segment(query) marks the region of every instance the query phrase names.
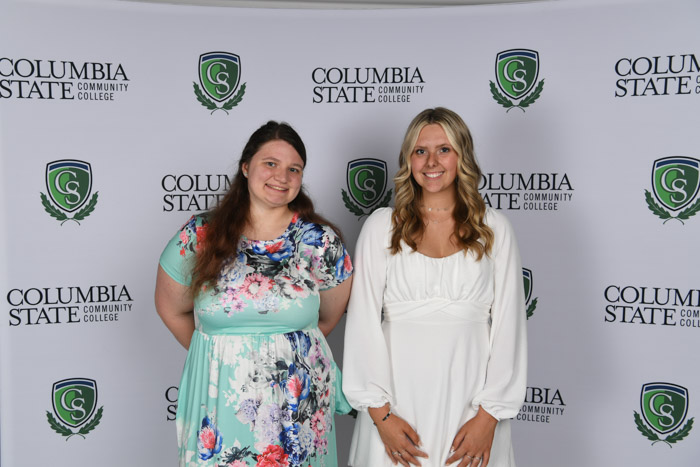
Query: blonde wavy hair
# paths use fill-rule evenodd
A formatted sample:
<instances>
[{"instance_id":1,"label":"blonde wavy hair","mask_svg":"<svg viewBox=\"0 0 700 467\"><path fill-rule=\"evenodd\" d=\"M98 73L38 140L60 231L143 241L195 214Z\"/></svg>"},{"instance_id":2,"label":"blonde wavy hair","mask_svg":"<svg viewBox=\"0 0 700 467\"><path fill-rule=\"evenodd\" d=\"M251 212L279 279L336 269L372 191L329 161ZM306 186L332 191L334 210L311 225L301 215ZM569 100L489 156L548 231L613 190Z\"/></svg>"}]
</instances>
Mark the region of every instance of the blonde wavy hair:
<instances>
[{"instance_id":1,"label":"blonde wavy hair","mask_svg":"<svg viewBox=\"0 0 700 467\"><path fill-rule=\"evenodd\" d=\"M396 189L395 208L392 217L391 253L396 254L402 250L401 240L416 251L417 247L416 240L421 238L425 231L425 224L420 211L422 193L421 188L412 176L411 157L420 132L426 125L438 124L443 128L450 143L458 155L457 174L455 181L457 197L453 215L455 222L454 237L465 253L473 251L479 260L486 254L490 254L494 238L493 232L484 222L486 206L478 191L478 187L482 173L475 158L473 142L469 129L460 116L451 110L441 107L423 110L410 123L404 138L399 158L399 169L394 179Z\"/></svg>"}]
</instances>

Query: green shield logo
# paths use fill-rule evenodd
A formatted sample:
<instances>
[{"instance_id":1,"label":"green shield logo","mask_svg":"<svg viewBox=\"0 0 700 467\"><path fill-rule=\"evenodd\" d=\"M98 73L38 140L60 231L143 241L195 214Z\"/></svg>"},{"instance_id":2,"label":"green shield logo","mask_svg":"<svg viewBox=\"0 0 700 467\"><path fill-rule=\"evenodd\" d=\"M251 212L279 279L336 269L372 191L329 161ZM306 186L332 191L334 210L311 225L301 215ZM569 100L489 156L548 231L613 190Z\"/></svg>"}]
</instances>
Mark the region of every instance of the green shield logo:
<instances>
[{"instance_id":1,"label":"green shield logo","mask_svg":"<svg viewBox=\"0 0 700 467\"><path fill-rule=\"evenodd\" d=\"M210 52L200 55L199 63L199 77L200 83L207 95L216 101L220 102L230 97L238 87L241 71L240 59L238 55L226 52Z\"/></svg>"},{"instance_id":2,"label":"green shield logo","mask_svg":"<svg viewBox=\"0 0 700 467\"><path fill-rule=\"evenodd\" d=\"M378 202L383 194L387 183L387 167L385 161L376 159L366 158L351 161L348 163L347 174L347 185L352 199L363 208L367 208Z\"/></svg>"},{"instance_id":3,"label":"green shield logo","mask_svg":"<svg viewBox=\"0 0 700 467\"><path fill-rule=\"evenodd\" d=\"M525 293L525 302L527 303L530 301L532 293L532 271L526 268L522 268L523 272L524 287Z\"/></svg>"},{"instance_id":4,"label":"green shield logo","mask_svg":"<svg viewBox=\"0 0 700 467\"><path fill-rule=\"evenodd\" d=\"M528 93L536 83L539 71L539 56L537 51L525 49L510 49L497 54L496 65L496 77L499 88L508 96L514 99L519 99Z\"/></svg>"},{"instance_id":5,"label":"green shield logo","mask_svg":"<svg viewBox=\"0 0 700 467\"><path fill-rule=\"evenodd\" d=\"M674 156L659 159L654 162L652 174L652 186L656 199L665 207L671 211L677 211L689 205L697 195L700 188L700 160L687 157Z\"/></svg>"},{"instance_id":6,"label":"green shield logo","mask_svg":"<svg viewBox=\"0 0 700 467\"><path fill-rule=\"evenodd\" d=\"M665 434L671 432L682 424L686 417L688 408L688 392L686 388L674 384L657 382L644 384L641 391L641 409L643 417L649 426L660 434Z\"/></svg>"},{"instance_id":7,"label":"green shield logo","mask_svg":"<svg viewBox=\"0 0 700 467\"><path fill-rule=\"evenodd\" d=\"M95 410L97 401L97 390L95 380L84 378L70 378L54 383L53 388L53 395L52 399L54 412L56 415L64 424L74 428L79 426L86 422L93 414Z\"/></svg>"},{"instance_id":8,"label":"green shield logo","mask_svg":"<svg viewBox=\"0 0 700 467\"><path fill-rule=\"evenodd\" d=\"M55 204L65 211L70 212L74 211L82 206L87 200L90 194L92 187L92 176L91 167L89 163L77 160L59 160L47 164L46 171L46 184L49 195Z\"/></svg>"}]
</instances>

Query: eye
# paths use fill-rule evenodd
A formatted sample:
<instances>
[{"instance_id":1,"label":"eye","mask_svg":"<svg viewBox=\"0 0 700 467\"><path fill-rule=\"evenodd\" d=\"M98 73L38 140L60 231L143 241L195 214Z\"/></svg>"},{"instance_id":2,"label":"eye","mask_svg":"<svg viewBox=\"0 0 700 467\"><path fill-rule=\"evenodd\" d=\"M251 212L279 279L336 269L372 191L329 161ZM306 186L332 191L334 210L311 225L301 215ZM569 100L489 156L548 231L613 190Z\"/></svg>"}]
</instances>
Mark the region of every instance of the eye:
<instances>
[{"instance_id":1,"label":"eye","mask_svg":"<svg viewBox=\"0 0 700 467\"><path fill-rule=\"evenodd\" d=\"M439 149L440 153L449 153L451 149L451 148L446 146Z\"/></svg>"},{"instance_id":2,"label":"eye","mask_svg":"<svg viewBox=\"0 0 700 467\"><path fill-rule=\"evenodd\" d=\"M301 173L301 170L298 168L297 168L294 167L289 169L291 172L296 174Z\"/></svg>"},{"instance_id":3,"label":"eye","mask_svg":"<svg viewBox=\"0 0 700 467\"><path fill-rule=\"evenodd\" d=\"M265 164L269 167L274 167L276 166L275 162L270 161L266 161Z\"/></svg>"},{"instance_id":4,"label":"eye","mask_svg":"<svg viewBox=\"0 0 700 467\"><path fill-rule=\"evenodd\" d=\"M420 155L421 155L425 154L425 150L420 148L416 148L415 150L415 154Z\"/></svg>"}]
</instances>

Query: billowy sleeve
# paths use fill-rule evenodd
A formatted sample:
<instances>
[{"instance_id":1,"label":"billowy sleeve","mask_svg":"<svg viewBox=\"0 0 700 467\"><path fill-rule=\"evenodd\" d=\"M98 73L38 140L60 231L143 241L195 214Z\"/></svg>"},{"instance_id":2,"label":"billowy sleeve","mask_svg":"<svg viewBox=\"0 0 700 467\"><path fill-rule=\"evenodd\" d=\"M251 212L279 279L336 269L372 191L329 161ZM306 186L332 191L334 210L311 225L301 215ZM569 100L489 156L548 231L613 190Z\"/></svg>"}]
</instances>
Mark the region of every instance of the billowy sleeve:
<instances>
[{"instance_id":1,"label":"billowy sleeve","mask_svg":"<svg viewBox=\"0 0 700 467\"><path fill-rule=\"evenodd\" d=\"M489 209L487 213L486 222L494 232L494 244L491 254L494 264L494 299L491 309L490 352L484 388L477 394L472 403L474 410L481 406L498 420L516 417L525 398L527 369L527 343L525 301L522 266L519 251L512 226L505 216L499 212Z\"/></svg>"},{"instance_id":2,"label":"billowy sleeve","mask_svg":"<svg viewBox=\"0 0 700 467\"><path fill-rule=\"evenodd\" d=\"M355 252L353 285L346 318L343 370L343 391L351 405L356 409L361 410L370 407L380 407L387 403L394 404L391 364L387 346L381 326L381 319L385 286L391 224L391 209L384 208L376 211L365 221L357 241Z\"/></svg>"}]
</instances>

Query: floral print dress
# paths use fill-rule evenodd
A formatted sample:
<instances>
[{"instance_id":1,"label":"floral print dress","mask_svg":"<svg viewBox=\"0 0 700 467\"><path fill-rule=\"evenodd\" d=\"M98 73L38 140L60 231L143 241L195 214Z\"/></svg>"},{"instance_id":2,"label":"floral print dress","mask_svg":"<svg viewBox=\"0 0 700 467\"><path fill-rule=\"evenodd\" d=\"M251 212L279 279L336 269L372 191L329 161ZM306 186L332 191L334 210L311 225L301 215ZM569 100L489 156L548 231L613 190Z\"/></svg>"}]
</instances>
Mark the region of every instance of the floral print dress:
<instances>
[{"instance_id":1,"label":"floral print dress","mask_svg":"<svg viewBox=\"0 0 700 467\"><path fill-rule=\"evenodd\" d=\"M242 237L239 244L237 256L226 262L215 285L203 288L194 299L195 326L180 386L176 419L180 466L246 467L299 466L337 466L333 413L346 413L351 409L341 391L340 375L325 338L318 328L319 292L336 286L351 276L352 268L346 249L335 233L327 226L307 222L295 215L287 229L279 238L268 241L252 241ZM172 239L161 256L160 265L171 278L184 285L190 285L194 257L206 233L206 215L192 217Z\"/></svg>"}]
</instances>

